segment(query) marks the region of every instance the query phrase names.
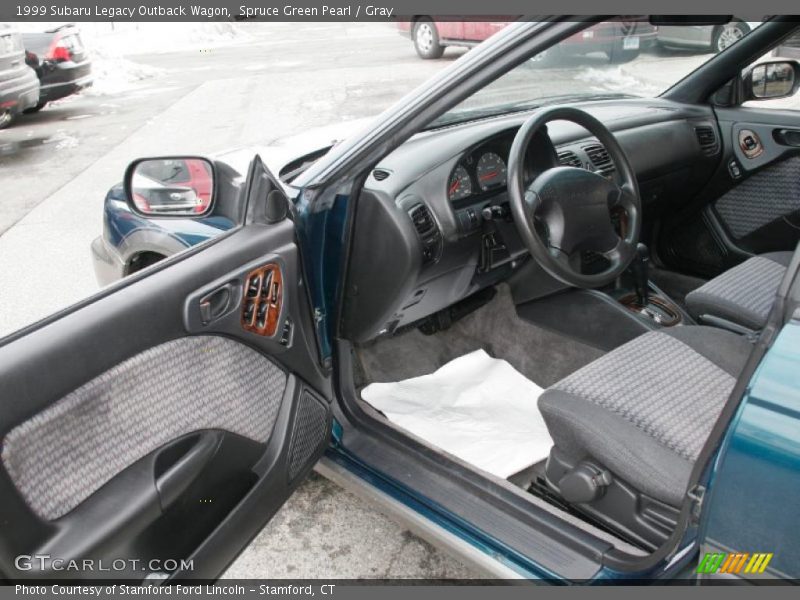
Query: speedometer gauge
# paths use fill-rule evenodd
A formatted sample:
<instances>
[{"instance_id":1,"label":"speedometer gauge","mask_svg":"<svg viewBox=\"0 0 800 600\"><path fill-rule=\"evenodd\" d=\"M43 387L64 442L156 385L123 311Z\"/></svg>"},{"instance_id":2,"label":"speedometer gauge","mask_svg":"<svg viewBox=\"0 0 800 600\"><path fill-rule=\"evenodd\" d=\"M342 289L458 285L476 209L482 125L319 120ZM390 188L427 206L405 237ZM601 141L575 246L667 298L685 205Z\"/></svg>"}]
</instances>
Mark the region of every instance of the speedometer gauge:
<instances>
[{"instance_id":1,"label":"speedometer gauge","mask_svg":"<svg viewBox=\"0 0 800 600\"><path fill-rule=\"evenodd\" d=\"M454 170L450 178L448 185L448 199L452 201L461 199L470 196L472 193L472 182L466 169L462 165L458 165Z\"/></svg>"},{"instance_id":2,"label":"speedometer gauge","mask_svg":"<svg viewBox=\"0 0 800 600\"><path fill-rule=\"evenodd\" d=\"M492 152L487 152L480 157L477 164L476 173L479 185L482 191L487 191L490 189L504 185L506 181L507 172L506 165L502 158L498 155Z\"/></svg>"}]
</instances>

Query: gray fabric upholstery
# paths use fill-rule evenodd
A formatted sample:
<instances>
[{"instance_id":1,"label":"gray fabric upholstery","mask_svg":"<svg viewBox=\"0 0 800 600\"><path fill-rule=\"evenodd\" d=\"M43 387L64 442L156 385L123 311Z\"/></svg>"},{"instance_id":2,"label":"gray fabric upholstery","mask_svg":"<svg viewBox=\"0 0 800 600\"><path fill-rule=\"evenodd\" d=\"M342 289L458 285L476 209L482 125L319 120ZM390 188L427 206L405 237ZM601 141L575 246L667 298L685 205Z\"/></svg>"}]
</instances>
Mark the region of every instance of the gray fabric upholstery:
<instances>
[{"instance_id":1,"label":"gray fabric upholstery","mask_svg":"<svg viewBox=\"0 0 800 600\"><path fill-rule=\"evenodd\" d=\"M665 330L663 332L688 346L695 351L735 378L739 376L754 346L743 337L722 329L704 326L686 326L684 327L676 327Z\"/></svg>"},{"instance_id":2,"label":"gray fabric upholstery","mask_svg":"<svg viewBox=\"0 0 800 600\"><path fill-rule=\"evenodd\" d=\"M793 254L792 252L776 252L753 257L739 265L723 273L687 295L686 303L690 313L697 318L703 315L714 315L755 330L763 328L774 301L777 290Z\"/></svg>"},{"instance_id":3,"label":"gray fabric upholstery","mask_svg":"<svg viewBox=\"0 0 800 600\"><path fill-rule=\"evenodd\" d=\"M3 441L2 460L12 480L30 507L43 518L53 520L69 512L119 472L164 444L190 432L205 429L223 429L264 443L270 438L286 384L284 372L258 352L226 338L197 336L178 339L145 351L105 372L9 432Z\"/></svg>"},{"instance_id":4,"label":"gray fabric upholstery","mask_svg":"<svg viewBox=\"0 0 800 600\"><path fill-rule=\"evenodd\" d=\"M555 384L540 397L539 406L556 446L577 460L589 456L601 462L615 474L645 493L673 505L680 504L692 467L736 381L736 377L743 368L751 347L744 338L723 330L705 327L684 327L647 333L618 348Z\"/></svg>"},{"instance_id":5,"label":"gray fabric upholstery","mask_svg":"<svg viewBox=\"0 0 800 600\"><path fill-rule=\"evenodd\" d=\"M796 156L775 164L746 179L727 192L716 201L715 208L735 238L739 239L784 216L789 216L800 209L800 157Z\"/></svg>"}]
</instances>

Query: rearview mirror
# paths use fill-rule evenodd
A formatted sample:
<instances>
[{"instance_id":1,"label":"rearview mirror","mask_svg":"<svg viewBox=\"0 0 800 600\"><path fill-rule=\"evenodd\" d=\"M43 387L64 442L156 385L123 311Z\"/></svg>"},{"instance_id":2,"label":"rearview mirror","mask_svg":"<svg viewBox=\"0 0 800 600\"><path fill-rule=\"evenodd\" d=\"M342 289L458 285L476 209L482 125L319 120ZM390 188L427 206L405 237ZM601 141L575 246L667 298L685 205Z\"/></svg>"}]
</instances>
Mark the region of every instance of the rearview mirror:
<instances>
[{"instance_id":1,"label":"rearview mirror","mask_svg":"<svg viewBox=\"0 0 800 600\"><path fill-rule=\"evenodd\" d=\"M747 99L760 100L781 98L793 95L797 90L800 83L800 65L795 61L775 61L761 63L754 66L744 77L745 89L745 95Z\"/></svg>"},{"instance_id":2,"label":"rearview mirror","mask_svg":"<svg viewBox=\"0 0 800 600\"><path fill-rule=\"evenodd\" d=\"M214 201L215 177L213 164L209 160L198 157L161 157L140 159L131 163L127 170L125 180L125 191L130 208L143 216L174 217L198 217L209 212Z\"/></svg>"}]
</instances>

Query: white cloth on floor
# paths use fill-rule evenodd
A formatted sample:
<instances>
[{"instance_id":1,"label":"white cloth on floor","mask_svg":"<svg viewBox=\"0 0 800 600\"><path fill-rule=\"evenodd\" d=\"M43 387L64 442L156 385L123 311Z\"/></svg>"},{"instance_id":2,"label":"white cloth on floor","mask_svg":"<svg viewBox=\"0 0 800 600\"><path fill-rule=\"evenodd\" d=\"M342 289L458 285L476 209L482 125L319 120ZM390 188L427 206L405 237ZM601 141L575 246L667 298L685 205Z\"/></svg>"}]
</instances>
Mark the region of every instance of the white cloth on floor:
<instances>
[{"instance_id":1,"label":"white cloth on floor","mask_svg":"<svg viewBox=\"0 0 800 600\"><path fill-rule=\"evenodd\" d=\"M544 390L520 373L504 360L492 358L484 350L478 350L449 362L431 374L391 383L372 383L362 390L362 398L394 423L430 443L489 473L506 478L547 457L553 443L537 405L537 398Z\"/></svg>"}]
</instances>

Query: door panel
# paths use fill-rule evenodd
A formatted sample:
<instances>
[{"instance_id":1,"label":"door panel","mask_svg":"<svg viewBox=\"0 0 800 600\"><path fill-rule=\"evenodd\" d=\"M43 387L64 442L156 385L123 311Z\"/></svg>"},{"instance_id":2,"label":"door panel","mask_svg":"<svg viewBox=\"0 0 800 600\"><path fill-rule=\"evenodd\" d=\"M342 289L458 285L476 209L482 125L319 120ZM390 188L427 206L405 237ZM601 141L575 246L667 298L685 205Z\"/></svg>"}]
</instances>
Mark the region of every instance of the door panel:
<instances>
[{"instance_id":1,"label":"door panel","mask_svg":"<svg viewBox=\"0 0 800 600\"><path fill-rule=\"evenodd\" d=\"M215 429L237 434L264 445L269 438L286 384L286 374L261 354L240 343L218 336L194 336L180 338L154 347L117 365L11 430L4 439L2 461L12 481L34 513L45 520L53 520L68 513L120 472L153 451L194 431Z\"/></svg>"},{"instance_id":2,"label":"door panel","mask_svg":"<svg viewBox=\"0 0 800 600\"><path fill-rule=\"evenodd\" d=\"M329 378L319 367L313 325L302 282L293 222L286 217L265 222L252 210L250 223L203 246L126 279L120 286L0 345L0 438L3 444L0 495L5 522L0 539L0 570L6 579L69 578L143 578L151 572L182 578L215 578L279 508L326 447L331 427ZM61 570L52 562L88 558L97 560L136 559L139 566L98 573ZM246 329L243 320L250 302L263 308L265 328ZM273 273L262 299L260 287L248 293L252 273ZM17 555L50 554L47 564L15 565ZM261 182L250 204L262 202L269 191Z\"/></svg>"},{"instance_id":3,"label":"door panel","mask_svg":"<svg viewBox=\"0 0 800 600\"><path fill-rule=\"evenodd\" d=\"M742 107L716 110L723 151L720 164L701 195L693 200L687 209L665 221L659 242L659 254L668 266L707 277L712 277L754 255L776 251L792 251L800 240L800 143L791 132L797 131L800 139L800 111L765 108Z\"/></svg>"},{"instance_id":4,"label":"door panel","mask_svg":"<svg viewBox=\"0 0 800 600\"><path fill-rule=\"evenodd\" d=\"M792 136L786 136L787 131L800 130L800 111L748 107L744 108L718 110L726 153L725 172L721 177L728 177L729 187L713 203L709 216L713 224L722 225L721 230L737 251L749 254L756 254L781 250L792 250L800 239L800 230L797 226L800 209L800 144L794 144Z\"/></svg>"},{"instance_id":5,"label":"door panel","mask_svg":"<svg viewBox=\"0 0 800 600\"><path fill-rule=\"evenodd\" d=\"M796 156L781 161L762 170L721 196L713 205L720 219L735 240L739 241L745 249L751 249L757 253L784 249L792 244L793 236L797 236L800 228L800 156Z\"/></svg>"}]
</instances>

